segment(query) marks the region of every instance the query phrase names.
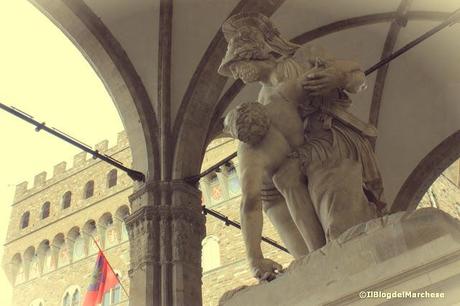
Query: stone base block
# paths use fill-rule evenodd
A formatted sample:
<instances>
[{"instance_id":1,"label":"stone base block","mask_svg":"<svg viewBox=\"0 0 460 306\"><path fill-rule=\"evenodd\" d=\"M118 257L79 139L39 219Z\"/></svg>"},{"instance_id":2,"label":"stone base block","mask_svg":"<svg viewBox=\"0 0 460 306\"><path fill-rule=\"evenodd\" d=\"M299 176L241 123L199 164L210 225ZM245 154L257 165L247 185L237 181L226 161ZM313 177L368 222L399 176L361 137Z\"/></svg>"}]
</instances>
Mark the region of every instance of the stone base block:
<instances>
[{"instance_id":1,"label":"stone base block","mask_svg":"<svg viewBox=\"0 0 460 306\"><path fill-rule=\"evenodd\" d=\"M221 298L220 305L224 306L265 305L263 306L287 305L291 306L322 305L452 305L460 303L460 222L442 211L430 207L410 212L402 212L369 221L349 229L337 239L332 241L320 249L298 260L292 262L285 272L272 282L236 289L227 293Z\"/></svg>"}]
</instances>

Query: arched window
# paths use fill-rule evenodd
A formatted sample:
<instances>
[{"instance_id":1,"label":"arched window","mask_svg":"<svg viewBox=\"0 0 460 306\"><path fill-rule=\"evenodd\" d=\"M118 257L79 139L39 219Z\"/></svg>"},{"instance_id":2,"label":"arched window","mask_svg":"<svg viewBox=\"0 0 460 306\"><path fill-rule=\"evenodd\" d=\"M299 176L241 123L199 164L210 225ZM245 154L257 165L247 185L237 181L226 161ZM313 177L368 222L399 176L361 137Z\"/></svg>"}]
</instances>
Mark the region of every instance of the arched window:
<instances>
[{"instance_id":1,"label":"arched window","mask_svg":"<svg viewBox=\"0 0 460 306\"><path fill-rule=\"evenodd\" d=\"M86 182L84 189L84 199L87 199L93 196L94 194L94 182L93 180Z\"/></svg>"},{"instance_id":2,"label":"arched window","mask_svg":"<svg viewBox=\"0 0 460 306\"><path fill-rule=\"evenodd\" d=\"M52 243L54 254L57 259L56 264L57 262L57 267L62 267L67 265L70 263L70 259L68 245L66 241L65 237L63 233L59 233L54 238Z\"/></svg>"},{"instance_id":3,"label":"arched window","mask_svg":"<svg viewBox=\"0 0 460 306\"><path fill-rule=\"evenodd\" d=\"M202 264L203 272L205 272L215 268L219 267L221 263L220 260L220 250L218 238L214 236L207 236L202 243Z\"/></svg>"},{"instance_id":4,"label":"arched window","mask_svg":"<svg viewBox=\"0 0 460 306\"><path fill-rule=\"evenodd\" d=\"M71 300L70 293L68 292L66 292L63 299L62 304L62 306L71 306Z\"/></svg>"},{"instance_id":5,"label":"arched window","mask_svg":"<svg viewBox=\"0 0 460 306\"><path fill-rule=\"evenodd\" d=\"M114 220L114 223L117 229L118 237L120 242L122 242L128 240L128 234L125 222L124 221L129 214L129 209L127 205L122 205L117 209Z\"/></svg>"},{"instance_id":6,"label":"arched window","mask_svg":"<svg viewBox=\"0 0 460 306\"><path fill-rule=\"evenodd\" d=\"M64 209L69 208L71 204L71 200L72 194L70 191L66 191L62 197L61 204L61 208Z\"/></svg>"},{"instance_id":7,"label":"arched window","mask_svg":"<svg viewBox=\"0 0 460 306\"><path fill-rule=\"evenodd\" d=\"M23 229L29 226L29 224L30 212L28 211L24 213L21 218L20 224L20 228Z\"/></svg>"},{"instance_id":8,"label":"arched window","mask_svg":"<svg viewBox=\"0 0 460 306\"><path fill-rule=\"evenodd\" d=\"M107 188L110 188L117 185L117 171L116 169L112 169L107 175Z\"/></svg>"},{"instance_id":9,"label":"arched window","mask_svg":"<svg viewBox=\"0 0 460 306\"><path fill-rule=\"evenodd\" d=\"M41 208L41 214L40 212L41 219L45 219L45 218L49 217L50 213L50 201L49 203L48 201L44 203Z\"/></svg>"},{"instance_id":10,"label":"arched window","mask_svg":"<svg viewBox=\"0 0 460 306\"><path fill-rule=\"evenodd\" d=\"M88 256L98 252L98 247L94 241L95 239L99 245L100 241L98 233L96 226L96 222L93 220L88 220L83 227L82 234L83 232L83 238L85 239L85 243L87 254Z\"/></svg>"},{"instance_id":11,"label":"arched window","mask_svg":"<svg viewBox=\"0 0 460 306\"><path fill-rule=\"evenodd\" d=\"M80 291L77 289L75 289L73 294L72 295L72 301L71 306L80 306Z\"/></svg>"},{"instance_id":12,"label":"arched window","mask_svg":"<svg viewBox=\"0 0 460 306\"><path fill-rule=\"evenodd\" d=\"M24 272L23 261L21 256L18 252L13 258L11 262L11 264L13 271L13 280L15 285L17 285L25 281L25 274Z\"/></svg>"},{"instance_id":13,"label":"arched window","mask_svg":"<svg viewBox=\"0 0 460 306\"><path fill-rule=\"evenodd\" d=\"M62 299L62 306L80 306L81 296L80 290L78 286L73 285L66 289Z\"/></svg>"}]
</instances>

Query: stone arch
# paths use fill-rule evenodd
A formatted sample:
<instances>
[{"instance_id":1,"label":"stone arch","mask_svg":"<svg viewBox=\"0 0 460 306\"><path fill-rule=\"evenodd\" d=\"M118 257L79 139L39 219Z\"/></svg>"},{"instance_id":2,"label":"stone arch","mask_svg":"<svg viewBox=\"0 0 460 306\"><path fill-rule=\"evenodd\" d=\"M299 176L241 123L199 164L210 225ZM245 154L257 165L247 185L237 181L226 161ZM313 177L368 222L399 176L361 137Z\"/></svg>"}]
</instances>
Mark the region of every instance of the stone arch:
<instances>
[{"instance_id":1,"label":"stone arch","mask_svg":"<svg viewBox=\"0 0 460 306\"><path fill-rule=\"evenodd\" d=\"M83 245L79 244L79 239L81 236L80 232L80 228L77 226L73 226L68 232L66 238L70 262L72 262L77 259L75 256L75 248L78 247L83 247L83 250L79 249L79 255L80 255L78 259L84 257L84 243ZM82 256L81 251L83 251L83 255Z\"/></svg>"},{"instance_id":2,"label":"stone arch","mask_svg":"<svg viewBox=\"0 0 460 306\"><path fill-rule=\"evenodd\" d=\"M63 233L58 233L54 238L52 243L53 247L53 256L55 259L56 265L57 267L61 267L66 265L70 263L70 259L68 246L66 240L66 239Z\"/></svg>"},{"instance_id":3,"label":"stone arch","mask_svg":"<svg viewBox=\"0 0 460 306\"><path fill-rule=\"evenodd\" d=\"M72 227L68 232L67 235L67 239L74 240L80 235L80 228L77 226Z\"/></svg>"},{"instance_id":4,"label":"stone arch","mask_svg":"<svg viewBox=\"0 0 460 306\"><path fill-rule=\"evenodd\" d=\"M24 269L24 263L22 257L20 253L16 253L12 258L9 266L8 269L7 275L10 280L12 284L17 284L21 283L25 280Z\"/></svg>"},{"instance_id":5,"label":"stone arch","mask_svg":"<svg viewBox=\"0 0 460 306\"><path fill-rule=\"evenodd\" d=\"M118 207L115 213L115 217L121 220L123 220L128 216L130 215L130 210L128 205L123 205L119 207Z\"/></svg>"},{"instance_id":6,"label":"stone arch","mask_svg":"<svg viewBox=\"0 0 460 306\"><path fill-rule=\"evenodd\" d=\"M444 140L424 157L415 168L405 181L398 193L391 208L391 212L410 210L415 210L419 202L427 190L441 173L451 164L456 160L460 158L460 130L458 130Z\"/></svg>"},{"instance_id":7,"label":"stone arch","mask_svg":"<svg viewBox=\"0 0 460 306\"><path fill-rule=\"evenodd\" d=\"M53 265L53 261L51 248L50 241L47 239L41 241L37 248L36 252L39 259L41 275L42 274L52 271L56 267Z\"/></svg>"},{"instance_id":8,"label":"stone arch","mask_svg":"<svg viewBox=\"0 0 460 306\"><path fill-rule=\"evenodd\" d=\"M83 235L85 244L85 249L87 250L87 254L90 255L98 252L98 249L97 244L102 247L100 243L101 241L98 231L98 227L96 224L95 220L91 219L87 221L86 222L82 228Z\"/></svg>"},{"instance_id":9,"label":"stone arch","mask_svg":"<svg viewBox=\"0 0 460 306\"><path fill-rule=\"evenodd\" d=\"M97 225L98 227L98 231L101 238L101 243L102 241L101 247L107 248L112 246L116 244L118 241L118 239L115 226L114 225L114 221L111 213L109 212L105 212L99 219Z\"/></svg>"},{"instance_id":10,"label":"stone arch","mask_svg":"<svg viewBox=\"0 0 460 306\"><path fill-rule=\"evenodd\" d=\"M145 88L132 63L121 45L101 20L82 0L69 1L28 0L33 4L57 26L75 45L88 61L103 82L117 109L128 137L133 160L133 168L154 177L159 173L158 144L158 128L155 111Z\"/></svg>"},{"instance_id":11,"label":"stone arch","mask_svg":"<svg viewBox=\"0 0 460 306\"><path fill-rule=\"evenodd\" d=\"M24 251L23 256L23 261L24 267L25 279L26 281L30 279L31 264L36 254L34 246L30 246Z\"/></svg>"},{"instance_id":12,"label":"stone arch","mask_svg":"<svg viewBox=\"0 0 460 306\"><path fill-rule=\"evenodd\" d=\"M37 248L37 254L40 255L46 252L46 250L50 248L50 241L47 239L41 241Z\"/></svg>"},{"instance_id":13,"label":"stone arch","mask_svg":"<svg viewBox=\"0 0 460 306\"><path fill-rule=\"evenodd\" d=\"M125 220L130 214L130 210L128 205L121 205L116 211L114 217L114 224L116 228L118 237L118 240L121 242L129 239L125 222Z\"/></svg>"},{"instance_id":14,"label":"stone arch","mask_svg":"<svg viewBox=\"0 0 460 306\"><path fill-rule=\"evenodd\" d=\"M112 214L110 212L106 212L99 218L98 222L98 226L106 226L111 223L113 222Z\"/></svg>"},{"instance_id":15,"label":"stone arch","mask_svg":"<svg viewBox=\"0 0 460 306\"><path fill-rule=\"evenodd\" d=\"M23 256L24 260L30 260L35 254L35 247L31 246L29 246L24 252Z\"/></svg>"}]
</instances>

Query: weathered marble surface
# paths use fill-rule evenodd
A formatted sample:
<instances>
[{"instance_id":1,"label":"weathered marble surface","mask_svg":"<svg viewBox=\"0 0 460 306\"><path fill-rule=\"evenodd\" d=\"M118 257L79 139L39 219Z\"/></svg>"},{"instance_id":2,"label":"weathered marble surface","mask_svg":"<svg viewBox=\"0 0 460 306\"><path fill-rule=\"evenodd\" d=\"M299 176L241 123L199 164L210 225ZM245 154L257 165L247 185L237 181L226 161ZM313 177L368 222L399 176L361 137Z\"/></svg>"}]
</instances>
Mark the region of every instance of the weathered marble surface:
<instances>
[{"instance_id":1,"label":"weathered marble surface","mask_svg":"<svg viewBox=\"0 0 460 306\"><path fill-rule=\"evenodd\" d=\"M420 305L451 305L460 302L460 222L442 211L430 207L410 212L402 212L369 221L351 228L345 232L337 239L330 242L322 248L292 263L281 276L271 282L243 288L236 292L228 292L221 299L220 306L267 305L343 305L348 304L371 305L405 305L409 304ZM360 299L359 292L371 290L388 292L409 290L413 292L443 292L446 296L442 299L398 299L372 298Z\"/></svg>"},{"instance_id":2,"label":"weathered marble surface","mask_svg":"<svg viewBox=\"0 0 460 306\"><path fill-rule=\"evenodd\" d=\"M238 152L240 163L239 177L242 188L241 215L241 227L250 269L253 275L260 280L273 280L281 268L279 264L264 256L260 248L262 228L262 210L270 217L288 251L297 259L323 246L327 241L332 240L351 227L377 217L384 209L382 181L370 140L377 135L375 128L354 116L348 109L352 103L347 93L358 93L365 85L365 75L358 63L336 58L321 48L308 45L302 46L294 44L285 39L267 17L259 13L245 12L232 16L223 23L222 30L228 44L226 53L218 70L220 74L242 80L245 84L257 82L262 85L256 102L251 103L243 102L227 114L224 123L226 132L240 141ZM272 195L280 193L284 199L277 197L263 197L263 193Z\"/></svg>"}]
</instances>

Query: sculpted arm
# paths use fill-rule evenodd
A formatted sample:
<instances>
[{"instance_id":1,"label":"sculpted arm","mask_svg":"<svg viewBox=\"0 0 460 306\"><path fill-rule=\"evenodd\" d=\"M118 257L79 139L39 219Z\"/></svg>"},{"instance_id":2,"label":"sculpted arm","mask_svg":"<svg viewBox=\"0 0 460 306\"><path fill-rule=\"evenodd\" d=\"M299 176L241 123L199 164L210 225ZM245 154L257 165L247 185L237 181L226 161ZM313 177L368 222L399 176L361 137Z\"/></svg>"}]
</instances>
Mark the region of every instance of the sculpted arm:
<instances>
[{"instance_id":1,"label":"sculpted arm","mask_svg":"<svg viewBox=\"0 0 460 306\"><path fill-rule=\"evenodd\" d=\"M260 195L260 191L262 187L262 183L265 170L262 162L262 158L253 152L239 150L238 155L240 158L240 179L242 190L242 200L240 209L241 221L241 226L243 237L245 244L248 261L253 276L261 280L271 280L275 278L278 272L282 271L282 266L268 258L264 258L261 248L261 241L263 224L262 205Z\"/></svg>"},{"instance_id":2,"label":"sculpted arm","mask_svg":"<svg viewBox=\"0 0 460 306\"><path fill-rule=\"evenodd\" d=\"M255 165L252 165L240 170L242 191L242 197L240 210L240 214L243 237L245 243L247 256L250 263L263 257L260 244L261 242L262 228L263 226L262 205L260 198L260 192L262 185L262 168Z\"/></svg>"}]
</instances>

